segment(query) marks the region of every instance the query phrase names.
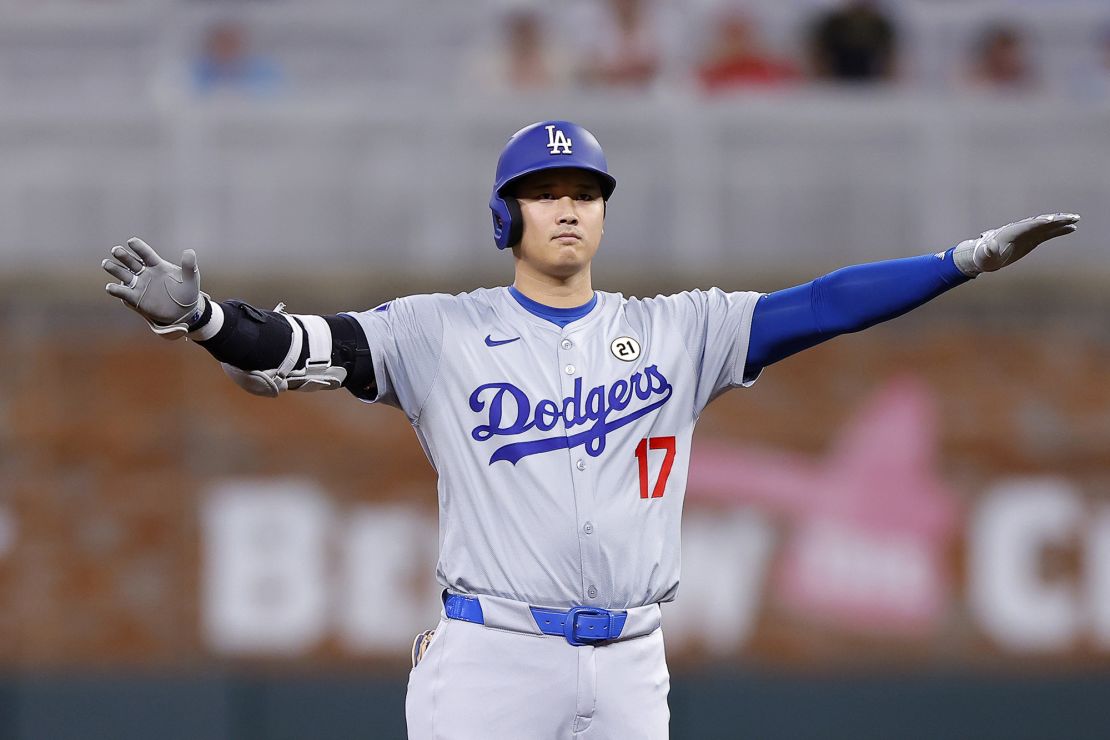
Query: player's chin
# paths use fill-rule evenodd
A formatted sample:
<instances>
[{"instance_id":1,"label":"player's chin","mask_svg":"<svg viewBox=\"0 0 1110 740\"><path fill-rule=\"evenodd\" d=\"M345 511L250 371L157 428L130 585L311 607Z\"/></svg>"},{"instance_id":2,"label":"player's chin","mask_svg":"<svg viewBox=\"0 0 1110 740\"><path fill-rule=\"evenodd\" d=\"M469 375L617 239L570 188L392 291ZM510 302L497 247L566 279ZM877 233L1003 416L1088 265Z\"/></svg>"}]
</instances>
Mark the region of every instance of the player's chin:
<instances>
[{"instance_id":1,"label":"player's chin","mask_svg":"<svg viewBox=\"0 0 1110 740\"><path fill-rule=\"evenodd\" d=\"M581 239L556 238L549 242L550 249L555 252L559 259L570 259L582 261L588 261L596 251L596 247L590 245Z\"/></svg>"},{"instance_id":2,"label":"player's chin","mask_svg":"<svg viewBox=\"0 0 1110 740\"><path fill-rule=\"evenodd\" d=\"M583 249L561 249L551 255L550 263L557 266L563 266L574 271L590 263L593 255L591 251Z\"/></svg>"}]
</instances>

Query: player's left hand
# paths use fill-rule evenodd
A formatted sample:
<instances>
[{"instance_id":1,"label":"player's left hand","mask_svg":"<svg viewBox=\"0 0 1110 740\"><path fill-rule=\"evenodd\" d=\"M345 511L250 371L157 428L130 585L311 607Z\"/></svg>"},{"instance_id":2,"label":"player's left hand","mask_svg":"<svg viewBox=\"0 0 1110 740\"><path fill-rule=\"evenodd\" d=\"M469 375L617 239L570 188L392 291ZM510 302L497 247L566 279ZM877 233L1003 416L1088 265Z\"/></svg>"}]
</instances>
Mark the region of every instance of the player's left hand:
<instances>
[{"instance_id":1,"label":"player's left hand","mask_svg":"<svg viewBox=\"0 0 1110 740\"><path fill-rule=\"evenodd\" d=\"M957 245L953 254L954 264L971 278L983 272L996 271L1022 258L1040 244L1050 239L1074 232L1080 219L1078 214L1056 213L1027 218L983 233L977 238L964 241Z\"/></svg>"}]
</instances>

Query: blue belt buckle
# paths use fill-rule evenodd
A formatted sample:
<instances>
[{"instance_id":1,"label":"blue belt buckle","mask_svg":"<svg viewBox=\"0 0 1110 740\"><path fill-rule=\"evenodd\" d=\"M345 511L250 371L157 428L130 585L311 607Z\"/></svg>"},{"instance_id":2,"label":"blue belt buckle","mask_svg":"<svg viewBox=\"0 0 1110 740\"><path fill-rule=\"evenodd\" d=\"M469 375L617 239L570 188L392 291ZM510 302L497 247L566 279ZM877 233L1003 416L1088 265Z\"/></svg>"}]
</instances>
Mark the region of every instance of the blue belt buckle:
<instances>
[{"instance_id":1,"label":"blue belt buckle","mask_svg":"<svg viewBox=\"0 0 1110 740\"><path fill-rule=\"evenodd\" d=\"M611 626L612 616L608 610L584 606L575 606L568 610L563 627L563 634L568 643L573 646L584 646L594 641L606 640L610 637L608 628L605 635L586 637L578 635L578 622L576 618L580 615L589 616L608 617Z\"/></svg>"}]
</instances>

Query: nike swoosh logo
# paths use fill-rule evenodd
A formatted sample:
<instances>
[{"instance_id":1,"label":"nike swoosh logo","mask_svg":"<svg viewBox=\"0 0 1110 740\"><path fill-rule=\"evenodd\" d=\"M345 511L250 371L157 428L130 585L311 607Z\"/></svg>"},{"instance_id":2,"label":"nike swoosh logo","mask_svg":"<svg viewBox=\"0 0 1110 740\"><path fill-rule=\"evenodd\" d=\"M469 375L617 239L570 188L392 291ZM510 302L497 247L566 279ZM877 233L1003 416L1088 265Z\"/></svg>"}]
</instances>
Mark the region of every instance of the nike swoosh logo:
<instances>
[{"instance_id":1,"label":"nike swoosh logo","mask_svg":"<svg viewBox=\"0 0 1110 740\"><path fill-rule=\"evenodd\" d=\"M491 335L487 335L485 339L485 344L490 347L493 347L510 343L518 340L521 338L519 336L514 338L502 340L496 340L492 339Z\"/></svg>"}]
</instances>

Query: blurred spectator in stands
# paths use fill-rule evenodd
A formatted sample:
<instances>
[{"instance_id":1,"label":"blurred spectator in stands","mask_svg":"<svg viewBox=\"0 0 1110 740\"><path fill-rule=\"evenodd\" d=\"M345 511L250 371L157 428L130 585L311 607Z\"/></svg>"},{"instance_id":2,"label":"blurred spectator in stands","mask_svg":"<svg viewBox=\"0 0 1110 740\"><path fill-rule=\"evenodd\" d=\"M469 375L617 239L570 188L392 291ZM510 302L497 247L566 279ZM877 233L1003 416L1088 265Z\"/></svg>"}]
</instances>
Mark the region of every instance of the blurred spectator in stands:
<instances>
[{"instance_id":1,"label":"blurred spectator in stands","mask_svg":"<svg viewBox=\"0 0 1110 740\"><path fill-rule=\"evenodd\" d=\"M974 87L1006 91L1019 91L1031 89L1036 82L1024 37L1018 29L1009 24L998 23L985 28L974 43L971 64L968 74L969 81Z\"/></svg>"},{"instance_id":2,"label":"blurred spectator in stands","mask_svg":"<svg viewBox=\"0 0 1110 740\"><path fill-rule=\"evenodd\" d=\"M1089 66L1082 72L1077 73L1077 77L1081 78L1078 83L1084 96L1101 100L1110 99L1110 22L1099 28L1095 35L1094 64Z\"/></svg>"},{"instance_id":3,"label":"blurred spectator in stands","mask_svg":"<svg viewBox=\"0 0 1110 740\"><path fill-rule=\"evenodd\" d=\"M570 81L572 68L569 56L547 38L544 17L540 11L521 7L507 12L500 25L501 36L498 44L492 49L484 45L468 72L473 83L479 88L491 92L529 91L552 90L566 87Z\"/></svg>"},{"instance_id":4,"label":"blurred spectator in stands","mask_svg":"<svg viewBox=\"0 0 1110 740\"><path fill-rule=\"evenodd\" d=\"M224 90L252 95L268 95L280 90L283 81L280 67L271 59L253 54L249 50L247 29L240 22L224 20L216 22L206 28L202 41L202 53L193 65L193 77L195 89L199 92L207 94Z\"/></svg>"},{"instance_id":5,"label":"blurred spectator in stands","mask_svg":"<svg viewBox=\"0 0 1110 740\"><path fill-rule=\"evenodd\" d=\"M819 79L856 83L861 83L892 80L896 73L898 36L894 22L871 0L848 0L844 3L818 16L810 30L809 42L814 74Z\"/></svg>"},{"instance_id":6,"label":"blurred spectator in stands","mask_svg":"<svg viewBox=\"0 0 1110 740\"><path fill-rule=\"evenodd\" d=\"M608 0L606 23L587 56L587 62L582 71L583 81L589 85L642 88L652 83L659 74L662 61L662 45L658 31L647 6L647 0Z\"/></svg>"},{"instance_id":7,"label":"blurred spectator in stands","mask_svg":"<svg viewBox=\"0 0 1110 740\"><path fill-rule=\"evenodd\" d=\"M708 52L698 68L698 77L704 90L715 93L743 87L762 86L777 86L799 80L800 70L791 60L773 55L767 51L756 23L749 15L735 8L726 11L712 24L716 34L709 46Z\"/></svg>"},{"instance_id":8,"label":"blurred spectator in stands","mask_svg":"<svg viewBox=\"0 0 1110 740\"><path fill-rule=\"evenodd\" d=\"M1102 27L1098 35L1098 49L1099 70L1101 78L1101 86L1104 97L1110 97L1110 22Z\"/></svg>"}]
</instances>

